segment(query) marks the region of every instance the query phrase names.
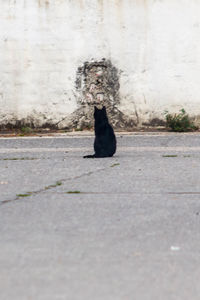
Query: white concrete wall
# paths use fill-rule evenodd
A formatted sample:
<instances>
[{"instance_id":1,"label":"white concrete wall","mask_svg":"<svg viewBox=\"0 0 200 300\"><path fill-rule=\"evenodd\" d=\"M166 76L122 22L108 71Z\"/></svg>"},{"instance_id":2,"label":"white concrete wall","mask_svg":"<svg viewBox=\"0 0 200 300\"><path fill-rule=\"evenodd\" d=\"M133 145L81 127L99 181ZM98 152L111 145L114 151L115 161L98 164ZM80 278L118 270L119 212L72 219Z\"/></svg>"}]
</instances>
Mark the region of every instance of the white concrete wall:
<instances>
[{"instance_id":1,"label":"white concrete wall","mask_svg":"<svg viewBox=\"0 0 200 300\"><path fill-rule=\"evenodd\" d=\"M77 109L77 92L75 86L77 68L86 61L108 59L120 70L120 94L121 102L118 108L123 112L136 119L141 124L157 117L163 119L163 110L176 111L184 107L190 115L200 116L200 1L196 0L0 0L0 124L22 119L33 120L36 125L47 123L55 124L68 116Z\"/></svg>"}]
</instances>

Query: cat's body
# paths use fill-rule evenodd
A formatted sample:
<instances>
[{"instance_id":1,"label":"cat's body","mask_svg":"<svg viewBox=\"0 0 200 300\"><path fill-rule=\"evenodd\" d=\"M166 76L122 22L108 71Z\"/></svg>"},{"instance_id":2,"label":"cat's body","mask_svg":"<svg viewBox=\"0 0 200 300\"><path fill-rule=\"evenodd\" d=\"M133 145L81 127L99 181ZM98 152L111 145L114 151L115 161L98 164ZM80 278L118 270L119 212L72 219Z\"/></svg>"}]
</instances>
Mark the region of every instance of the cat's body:
<instances>
[{"instance_id":1,"label":"cat's body","mask_svg":"<svg viewBox=\"0 0 200 300\"><path fill-rule=\"evenodd\" d=\"M83 157L86 158L97 158L108 157L112 157L116 151L116 139L112 126L109 124L106 112L106 108L104 106L103 109L99 109L95 107L94 115L95 121L95 135L94 148L95 154L93 155L88 155Z\"/></svg>"}]
</instances>

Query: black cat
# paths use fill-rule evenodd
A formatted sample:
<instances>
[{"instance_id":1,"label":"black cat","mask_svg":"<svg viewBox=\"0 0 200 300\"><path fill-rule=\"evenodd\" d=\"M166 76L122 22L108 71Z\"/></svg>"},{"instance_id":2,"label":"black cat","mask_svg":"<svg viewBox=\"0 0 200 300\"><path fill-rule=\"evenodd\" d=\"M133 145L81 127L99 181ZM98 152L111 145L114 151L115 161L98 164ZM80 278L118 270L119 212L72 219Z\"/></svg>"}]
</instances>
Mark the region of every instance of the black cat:
<instances>
[{"instance_id":1,"label":"black cat","mask_svg":"<svg viewBox=\"0 0 200 300\"><path fill-rule=\"evenodd\" d=\"M101 109L97 109L99 108L95 107L94 115L95 123L95 135L94 148L95 154L93 155L89 155L83 157L85 158L97 158L108 157L112 157L113 155L116 151L116 139L112 126L109 124L106 112L106 110L105 106Z\"/></svg>"}]
</instances>

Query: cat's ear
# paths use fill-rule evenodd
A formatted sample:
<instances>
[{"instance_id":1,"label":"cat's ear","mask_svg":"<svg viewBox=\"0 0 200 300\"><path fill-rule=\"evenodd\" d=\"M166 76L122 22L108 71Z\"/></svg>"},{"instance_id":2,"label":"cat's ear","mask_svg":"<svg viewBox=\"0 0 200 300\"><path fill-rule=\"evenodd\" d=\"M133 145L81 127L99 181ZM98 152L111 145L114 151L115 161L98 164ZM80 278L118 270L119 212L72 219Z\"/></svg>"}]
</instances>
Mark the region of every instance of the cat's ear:
<instances>
[{"instance_id":1,"label":"cat's ear","mask_svg":"<svg viewBox=\"0 0 200 300\"><path fill-rule=\"evenodd\" d=\"M104 105L102 109L104 111L106 111L106 107Z\"/></svg>"},{"instance_id":2,"label":"cat's ear","mask_svg":"<svg viewBox=\"0 0 200 300\"><path fill-rule=\"evenodd\" d=\"M95 113L97 111L97 107L95 105L94 107Z\"/></svg>"}]
</instances>

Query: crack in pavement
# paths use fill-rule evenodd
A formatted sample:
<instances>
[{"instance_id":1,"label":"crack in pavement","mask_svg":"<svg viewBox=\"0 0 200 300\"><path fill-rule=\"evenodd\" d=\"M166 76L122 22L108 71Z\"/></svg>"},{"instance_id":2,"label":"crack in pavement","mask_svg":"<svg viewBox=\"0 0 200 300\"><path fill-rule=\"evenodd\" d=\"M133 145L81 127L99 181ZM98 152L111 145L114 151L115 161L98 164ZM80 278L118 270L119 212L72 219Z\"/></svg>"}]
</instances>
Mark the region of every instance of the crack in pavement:
<instances>
[{"instance_id":1,"label":"crack in pavement","mask_svg":"<svg viewBox=\"0 0 200 300\"><path fill-rule=\"evenodd\" d=\"M200 192L143 192L138 192L133 191L129 192L89 192L69 193L72 194L85 194L94 195L92 194L99 195L132 195L130 194L139 195L172 195L200 195ZM57 192L57 194L67 194L70 192Z\"/></svg>"},{"instance_id":2,"label":"crack in pavement","mask_svg":"<svg viewBox=\"0 0 200 300\"><path fill-rule=\"evenodd\" d=\"M28 192L27 192L23 194L19 194L13 199L0 201L0 206L5 204L14 202L25 198L31 196L37 195L41 193L47 191L45 190L50 190L57 187L62 185L62 183L72 180L79 179L85 176L89 176L96 173L106 170L109 167L104 167L106 168L103 168L88 172L84 173L83 174L72 177L61 179L56 181L56 183L54 184L49 185L36 191Z\"/></svg>"},{"instance_id":3,"label":"crack in pavement","mask_svg":"<svg viewBox=\"0 0 200 300\"><path fill-rule=\"evenodd\" d=\"M82 194L85 195L142 195L140 194L145 195L200 195L200 192L151 192L147 193L135 192L92 192L77 192L79 193L74 192L68 193L70 192L57 192L57 194L68 194L73 195L71 194L78 195ZM37 191L29 192L25 193L27 194L22 194L22 196L19 196L11 200L5 200L0 202L0 206L5 204L14 202L24 198L30 196L36 195L42 192L44 192L48 189L53 189L60 185L50 185L49 188L46 188L46 187ZM89 172L70 179L64 179L63 182L66 181L75 179L90 175L96 173L94 172ZM101 169L100 171L104 170L105 169Z\"/></svg>"}]
</instances>

